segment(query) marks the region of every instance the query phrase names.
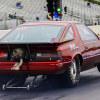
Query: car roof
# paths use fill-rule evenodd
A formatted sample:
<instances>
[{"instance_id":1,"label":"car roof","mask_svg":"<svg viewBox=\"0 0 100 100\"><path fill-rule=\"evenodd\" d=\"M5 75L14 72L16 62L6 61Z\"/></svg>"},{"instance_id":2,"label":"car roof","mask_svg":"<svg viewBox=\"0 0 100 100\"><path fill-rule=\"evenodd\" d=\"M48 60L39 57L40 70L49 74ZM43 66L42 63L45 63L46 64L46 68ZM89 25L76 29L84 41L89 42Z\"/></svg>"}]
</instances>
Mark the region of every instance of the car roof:
<instances>
[{"instance_id":1,"label":"car roof","mask_svg":"<svg viewBox=\"0 0 100 100\"><path fill-rule=\"evenodd\" d=\"M19 25L21 26L34 25L46 25L44 24L49 25L62 25L67 26L65 25L75 23L79 23L81 22L73 21L41 21L37 22L31 22Z\"/></svg>"}]
</instances>

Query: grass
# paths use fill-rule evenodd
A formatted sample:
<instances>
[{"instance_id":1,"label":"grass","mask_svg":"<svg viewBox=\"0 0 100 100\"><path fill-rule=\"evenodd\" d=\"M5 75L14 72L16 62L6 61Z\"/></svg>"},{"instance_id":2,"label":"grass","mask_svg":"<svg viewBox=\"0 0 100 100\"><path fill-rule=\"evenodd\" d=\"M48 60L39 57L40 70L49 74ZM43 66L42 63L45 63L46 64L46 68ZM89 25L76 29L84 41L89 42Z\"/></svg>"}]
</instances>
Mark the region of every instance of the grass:
<instances>
[{"instance_id":1,"label":"grass","mask_svg":"<svg viewBox=\"0 0 100 100\"><path fill-rule=\"evenodd\" d=\"M98 0L85 0L83 1L88 1L92 3L100 5L100 0L96 1Z\"/></svg>"}]
</instances>

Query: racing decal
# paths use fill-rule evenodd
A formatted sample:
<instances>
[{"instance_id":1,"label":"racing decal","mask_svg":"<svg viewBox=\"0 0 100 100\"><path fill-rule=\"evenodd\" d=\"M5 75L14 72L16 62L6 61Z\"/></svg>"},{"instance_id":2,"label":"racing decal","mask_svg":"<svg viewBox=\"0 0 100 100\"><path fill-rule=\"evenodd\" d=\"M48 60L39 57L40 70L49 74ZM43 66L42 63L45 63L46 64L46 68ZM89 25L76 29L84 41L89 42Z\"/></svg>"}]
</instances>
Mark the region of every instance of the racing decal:
<instances>
[{"instance_id":1,"label":"racing decal","mask_svg":"<svg viewBox=\"0 0 100 100\"><path fill-rule=\"evenodd\" d=\"M79 46L77 46L76 49L79 49Z\"/></svg>"},{"instance_id":2,"label":"racing decal","mask_svg":"<svg viewBox=\"0 0 100 100\"><path fill-rule=\"evenodd\" d=\"M75 49L75 44L71 44L73 45L70 45L71 50Z\"/></svg>"},{"instance_id":3,"label":"racing decal","mask_svg":"<svg viewBox=\"0 0 100 100\"><path fill-rule=\"evenodd\" d=\"M67 41L68 40L64 38L63 41Z\"/></svg>"},{"instance_id":4,"label":"racing decal","mask_svg":"<svg viewBox=\"0 0 100 100\"><path fill-rule=\"evenodd\" d=\"M15 30L25 30L29 27L19 27Z\"/></svg>"},{"instance_id":5,"label":"racing decal","mask_svg":"<svg viewBox=\"0 0 100 100\"><path fill-rule=\"evenodd\" d=\"M79 49L79 46L75 47L75 44L71 44L73 45L70 45L71 50Z\"/></svg>"},{"instance_id":6,"label":"racing decal","mask_svg":"<svg viewBox=\"0 0 100 100\"><path fill-rule=\"evenodd\" d=\"M56 38L52 38L51 41L51 43L55 43Z\"/></svg>"}]
</instances>

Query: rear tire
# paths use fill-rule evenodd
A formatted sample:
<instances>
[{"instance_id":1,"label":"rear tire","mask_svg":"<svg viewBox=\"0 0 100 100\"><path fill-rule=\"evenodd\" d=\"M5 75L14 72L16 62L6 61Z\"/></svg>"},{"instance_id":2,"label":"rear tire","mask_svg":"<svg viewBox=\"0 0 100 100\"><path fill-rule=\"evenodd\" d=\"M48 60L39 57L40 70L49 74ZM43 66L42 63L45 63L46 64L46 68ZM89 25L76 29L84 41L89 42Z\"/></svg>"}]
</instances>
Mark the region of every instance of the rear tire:
<instances>
[{"instance_id":1,"label":"rear tire","mask_svg":"<svg viewBox=\"0 0 100 100\"><path fill-rule=\"evenodd\" d=\"M81 72L80 60L78 56L75 56L75 57L72 61L70 65L66 71L63 75L64 75L64 79L63 77L64 81L64 85L68 87L76 87L78 85L80 78L80 70Z\"/></svg>"},{"instance_id":2,"label":"rear tire","mask_svg":"<svg viewBox=\"0 0 100 100\"><path fill-rule=\"evenodd\" d=\"M78 56L75 56L75 57L72 61L70 65L66 71L65 72L65 73L57 75L47 75L47 78L52 87L76 87L78 85L80 78L80 73L81 69L80 60Z\"/></svg>"}]
</instances>

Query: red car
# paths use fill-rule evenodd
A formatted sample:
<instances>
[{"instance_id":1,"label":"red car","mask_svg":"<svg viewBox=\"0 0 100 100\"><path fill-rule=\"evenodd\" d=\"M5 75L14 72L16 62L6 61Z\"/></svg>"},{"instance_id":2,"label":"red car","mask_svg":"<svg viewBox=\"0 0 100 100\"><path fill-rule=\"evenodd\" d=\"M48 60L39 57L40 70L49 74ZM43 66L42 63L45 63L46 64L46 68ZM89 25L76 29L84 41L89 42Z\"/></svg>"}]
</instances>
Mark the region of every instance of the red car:
<instances>
[{"instance_id":1,"label":"red car","mask_svg":"<svg viewBox=\"0 0 100 100\"><path fill-rule=\"evenodd\" d=\"M10 32L0 40L0 70L1 84L5 83L10 79L16 76L17 77L23 77L24 79L23 83L21 84L24 84L25 80L29 74L31 76L40 75L46 75L47 78L51 85L56 86L66 86L73 87L78 85L80 78L80 72L94 67L97 66L99 71L100 71L100 40L98 36L86 26L83 24L78 22L70 21L49 21L45 22L33 22L20 25Z\"/></svg>"}]
</instances>

